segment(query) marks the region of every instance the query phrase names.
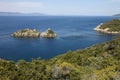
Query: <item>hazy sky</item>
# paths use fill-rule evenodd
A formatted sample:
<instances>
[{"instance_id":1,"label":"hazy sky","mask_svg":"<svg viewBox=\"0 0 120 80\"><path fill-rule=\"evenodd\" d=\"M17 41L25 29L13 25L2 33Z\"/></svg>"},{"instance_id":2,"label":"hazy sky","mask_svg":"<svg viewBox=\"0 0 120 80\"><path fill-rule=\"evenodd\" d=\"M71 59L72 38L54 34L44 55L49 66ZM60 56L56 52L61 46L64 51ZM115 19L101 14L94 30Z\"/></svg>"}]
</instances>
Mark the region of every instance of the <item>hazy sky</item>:
<instances>
[{"instance_id":1,"label":"hazy sky","mask_svg":"<svg viewBox=\"0 0 120 80\"><path fill-rule=\"evenodd\" d=\"M94 16L101 15L111 15L120 13L120 0L0 0L0 12L17 12L32 13L36 12L45 14L56 15L96 15Z\"/></svg>"}]
</instances>

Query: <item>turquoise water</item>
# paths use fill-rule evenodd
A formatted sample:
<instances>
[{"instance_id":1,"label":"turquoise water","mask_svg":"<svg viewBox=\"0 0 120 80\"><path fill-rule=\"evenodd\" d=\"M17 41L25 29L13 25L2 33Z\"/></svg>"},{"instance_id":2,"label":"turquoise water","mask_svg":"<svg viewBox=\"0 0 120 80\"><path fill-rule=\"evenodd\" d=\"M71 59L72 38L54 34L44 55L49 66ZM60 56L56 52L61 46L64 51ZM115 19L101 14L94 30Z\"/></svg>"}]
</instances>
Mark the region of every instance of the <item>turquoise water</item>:
<instances>
[{"instance_id":1,"label":"turquoise water","mask_svg":"<svg viewBox=\"0 0 120 80\"><path fill-rule=\"evenodd\" d=\"M100 24L106 21L117 18L119 17L112 17L106 16L108 17L102 16L74 16L65 16L44 16L38 17L40 16L32 17L28 17L30 16L25 17L9 16L1 16L0 19L0 58L17 61L17 60L22 59L29 61L33 58L37 58L40 57L43 59L48 59L58 55L66 52L69 50L73 50L82 49L90 46L96 44L110 40L111 40L114 35L110 35L99 33L93 30L93 28ZM42 32L46 30L48 28L52 28L58 35L58 37L54 39L36 38L38 39L27 38L21 39L23 38L14 38L10 36L10 34L20 29L24 29L25 28L29 28L34 29L34 28L38 29L38 31Z\"/></svg>"}]
</instances>

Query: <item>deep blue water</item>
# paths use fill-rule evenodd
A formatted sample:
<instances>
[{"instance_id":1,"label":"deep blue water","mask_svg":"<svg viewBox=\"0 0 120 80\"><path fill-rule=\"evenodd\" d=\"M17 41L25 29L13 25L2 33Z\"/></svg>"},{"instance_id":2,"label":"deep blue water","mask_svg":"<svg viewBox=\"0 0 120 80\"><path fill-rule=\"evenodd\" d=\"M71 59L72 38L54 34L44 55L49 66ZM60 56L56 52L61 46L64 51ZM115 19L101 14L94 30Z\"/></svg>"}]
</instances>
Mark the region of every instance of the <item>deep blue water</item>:
<instances>
[{"instance_id":1,"label":"deep blue water","mask_svg":"<svg viewBox=\"0 0 120 80\"><path fill-rule=\"evenodd\" d=\"M78 16L72 17L66 16L68 17L62 16L48 16L38 17L40 16L32 17L28 17L30 16L24 17L18 17L12 16L6 17L1 16L0 19L0 58L17 61L17 60L22 59L29 61L33 58L37 58L40 57L43 59L48 59L50 58L66 52L69 50L73 50L82 49L90 46L96 44L110 40L111 40L114 35L110 35L99 33L93 30L93 28L97 26L99 24L109 20L117 18L118 17L112 17L106 16L108 17L103 16L99 17L91 16L92 17L87 16L83 16L79 17ZM35 39L25 38L27 39L15 38L11 37L10 34L20 29L25 29L23 28L28 28L35 29L33 28L39 29L37 30L41 32L44 31L48 28L52 28L58 35L58 37L54 39L50 39L40 38Z\"/></svg>"}]
</instances>

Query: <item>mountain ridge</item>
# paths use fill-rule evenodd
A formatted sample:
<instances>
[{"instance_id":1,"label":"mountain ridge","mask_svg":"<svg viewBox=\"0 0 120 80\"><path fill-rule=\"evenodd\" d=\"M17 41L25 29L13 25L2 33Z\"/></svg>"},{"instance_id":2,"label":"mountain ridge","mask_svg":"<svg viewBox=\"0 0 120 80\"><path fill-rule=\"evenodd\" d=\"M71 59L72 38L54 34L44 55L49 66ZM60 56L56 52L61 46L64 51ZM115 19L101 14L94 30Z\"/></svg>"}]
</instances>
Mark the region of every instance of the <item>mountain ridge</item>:
<instances>
[{"instance_id":1,"label":"mountain ridge","mask_svg":"<svg viewBox=\"0 0 120 80\"><path fill-rule=\"evenodd\" d=\"M114 14L116 15L112 15L115 16L120 16L120 14Z\"/></svg>"},{"instance_id":2,"label":"mountain ridge","mask_svg":"<svg viewBox=\"0 0 120 80\"><path fill-rule=\"evenodd\" d=\"M27 13L15 12L0 12L0 16L48 16L46 14L38 13Z\"/></svg>"}]
</instances>

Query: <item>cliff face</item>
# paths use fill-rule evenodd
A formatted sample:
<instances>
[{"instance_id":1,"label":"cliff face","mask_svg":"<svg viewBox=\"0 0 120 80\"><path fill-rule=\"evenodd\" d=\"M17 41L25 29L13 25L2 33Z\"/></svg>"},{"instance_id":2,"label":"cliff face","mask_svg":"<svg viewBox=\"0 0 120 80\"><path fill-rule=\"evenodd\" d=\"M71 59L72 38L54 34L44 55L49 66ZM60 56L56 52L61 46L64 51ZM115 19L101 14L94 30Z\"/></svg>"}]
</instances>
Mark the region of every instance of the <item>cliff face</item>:
<instances>
[{"instance_id":1,"label":"cliff face","mask_svg":"<svg viewBox=\"0 0 120 80\"><path fill-rule=\"evenodd\" d=\"M53 32L53 29L52 31L49 27L46 31L41 33L41 37L50 38L55 38L57 36L55 32Z\"/></svg>"},{"instance_id":2,"label":"cliff face","mask_svg":"<svg viewBox=\"0 0 120 80\"><path fill-rule=\"evenodd\" d=\"M13 34L10 35L14 37L29 38L36 38L40 37L40 33L35 29L32 30L28 28L27 29L21 30L18 31L13 33Z\"/></svg>"}]
</instances>

